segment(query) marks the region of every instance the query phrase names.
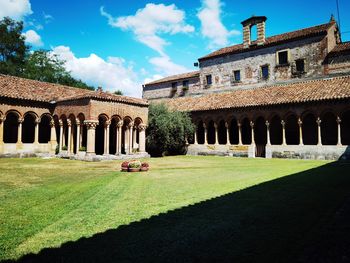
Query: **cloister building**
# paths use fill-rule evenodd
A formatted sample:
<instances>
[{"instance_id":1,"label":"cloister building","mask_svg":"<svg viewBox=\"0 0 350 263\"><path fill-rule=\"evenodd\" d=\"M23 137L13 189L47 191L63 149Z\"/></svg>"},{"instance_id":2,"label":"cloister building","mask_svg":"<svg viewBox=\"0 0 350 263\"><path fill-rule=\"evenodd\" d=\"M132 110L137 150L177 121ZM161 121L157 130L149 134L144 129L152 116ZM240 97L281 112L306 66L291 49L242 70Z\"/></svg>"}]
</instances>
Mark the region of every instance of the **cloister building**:
<instances>
[{"instance_id":1,"label":"cloister building","mask_svg":"<svg viewBox=\"0 0 350 263\"><path fill-rule=\"evenodd\" d=\"M218 50L203 57L198 60L198 71L168 77L143 85L143 97L152 102L165 102L171 109L189 112L196 127L196 131L188 148L188 154L211 154L258 157L272 157L324 159L350 158L350 42L342 42L336 22L332 16L328 23L269 37L265 37L265 26L267 18L263 16L253 16L243 22L243 43ZM256 39L252 39L252 30L256 30Z\"/></svg>"},{"instance_id":2,"label":"cloister building","mask_svg":"<svg viewBox=\"0 0 350 263\"><path fill-rule=\"evenodd\" d=\"M0 155L28 155L44 153L58 153L63 156L78 156L82 159L90 159L97 155L113 156L115 155L146 154L145 143L145 131L148 118L148 104L146 100L111 94L103 91L100 87L97 91L92 91L9 76L0 75Z\"/></svg>"}]
</instances>

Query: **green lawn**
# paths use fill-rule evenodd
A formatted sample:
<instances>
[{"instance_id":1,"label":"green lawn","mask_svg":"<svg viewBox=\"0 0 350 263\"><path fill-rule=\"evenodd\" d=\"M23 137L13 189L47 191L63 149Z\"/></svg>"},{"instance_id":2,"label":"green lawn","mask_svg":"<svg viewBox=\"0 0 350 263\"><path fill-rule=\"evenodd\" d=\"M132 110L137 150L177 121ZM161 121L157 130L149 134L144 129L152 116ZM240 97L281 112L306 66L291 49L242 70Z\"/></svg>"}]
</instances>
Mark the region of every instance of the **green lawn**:
<instances>
[{"instance_id":1,"label":"green lawn","mask_svg":"<svg viewBox=\"0 0 350 263\"><path fill-rule=\"evenodd\" d=\"M350 163L325 161L248 159L221 157L192 157L181 156L149 159L151 170L147 173L119 173L120 162L107 162L91 163L58 159L0 159L0 260L22 258L22 261L70 262L163 261L225 261L252 262L273 261L307 262L316 261L321 257L350 256L350 252L345 248L339 252L339 246L350 245Z\"/></svg>"}]
</instances>

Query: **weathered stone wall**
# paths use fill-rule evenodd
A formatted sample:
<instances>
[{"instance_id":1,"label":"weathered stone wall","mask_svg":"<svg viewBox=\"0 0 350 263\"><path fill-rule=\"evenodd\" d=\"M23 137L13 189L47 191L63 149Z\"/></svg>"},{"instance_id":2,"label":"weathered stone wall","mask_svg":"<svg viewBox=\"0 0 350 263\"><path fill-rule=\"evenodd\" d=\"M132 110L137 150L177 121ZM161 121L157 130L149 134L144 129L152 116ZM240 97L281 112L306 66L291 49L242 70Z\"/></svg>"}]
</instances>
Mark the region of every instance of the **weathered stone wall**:
<instances>
[{"instance_id":1,"label":"weathered stone wall","mask_svg":"<svg viewBox=\"0 0 350 263\"><path fill-rule=\"evenodd\" d=\"M315 37L307 39L300 40L262 49L236 54L229 55L205 60L200 63L201 70L200 73L200 82L205 92L212 92L216 90L228 89L233 90L237 89L258 87L264 85L270 85L280 81L284 81L298 76L292 74L292 67L296 59L305 59L305 73L300 77L312 77L322 75L324 71L323 64L325 58L327 54L327 38L323 37ZM290 55L289 60L290 64L286 66L281 66L277 65L277 52L283 50L289 50ZM268 65L270 75L268 80L262 80L261 75L261 66ZM231 79L235 70L240 70L241 81L237 83L231 83ZM212 75L212 85L206 88L206 75Z\"/></svg>"},{"instance_id":2,"label":"weathered stone wall","mask_svg":"<svg viewBox=\"0 0 350 263\"><path fill-rule=\"evenodd\" d=\"M0 100L0 117L2 116L6 116L7 112L13 111L18 113L19 117L23 118L26 113L30 112L35 113L39 118L43 115L46 114L50 114L53 112L52 111L48 106L41 103L36 103L23 101L9 100Z\"/></svg>"},{"instance_id":3,"label":"weathered stone wall","mask_svg":"<svg viewBox=\"0 0 350 263\"><path fill-rule=\"evenodd\" d=\"M184 80L181 80L177 81L177 89L176 92L173 92L172 87L172 83L176 81L166 82L152 85L148 85L143 88L143 98L145 99L152 100L157 99L174 97L174 98L183 96L192 95L191 94L200 92L201 89L199 81L199 78L192 78L187 80L189 80L189 89L186 91L183 90L182 81Z\"/></svg>"},{"instance_id":4,"label":"weathered stone wall","mask_svg":"<svg viewBox=\"0 0 350 263\"><path fill-rule=\"evenodd\" d=\"M349 73L350 71L350 53L348 54L344 54L336 57L330 58L326 67L327 73L331 74L336 73Z\"/></svg>"}]
</instances>

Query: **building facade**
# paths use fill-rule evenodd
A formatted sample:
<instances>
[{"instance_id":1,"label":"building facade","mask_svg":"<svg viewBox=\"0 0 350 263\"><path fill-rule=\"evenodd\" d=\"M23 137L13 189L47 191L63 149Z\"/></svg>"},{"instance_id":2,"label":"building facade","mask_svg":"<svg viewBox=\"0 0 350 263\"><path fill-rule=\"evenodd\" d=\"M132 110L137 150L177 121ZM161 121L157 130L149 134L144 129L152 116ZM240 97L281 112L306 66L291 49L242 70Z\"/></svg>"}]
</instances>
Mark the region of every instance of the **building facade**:
<instances>
[{"instance_id":1,"label":"building facade","mask_svg":"<svg viewBox=\"0 0 350 263\"><path fill-rule=\"evenodd\" d=\"M145 131L148 118L148 104L145 100L116 95L99 90L91 91L4 75L0 75L0 155L17 156L41 154L54 154L58 152L60 155L69 157L76 156L82 159L93 159L97 154L111 157L115 156L135 154L145 155Z\"/></svg>"},{"instance_id":2,"label":"building facade","mask_svg":"<svg viewBox=\"0 0 350 263\"><path fill-rule=\"evenodd\" d=\"M196 132L188 150L189 154L218 154L259 157L317 158L328 159L347 158L349 153L350 135L350 42L342 43L334 17L328 23L270 37L265 36L266 17L253 17L243 21L243 43L218 50L199 59L199 71L165 78L144 85L143 97L155 102L165 102L174 110L189 111L196 126ZM257 30L257 39L251 39L252 30ZM192 86L184 87L189 77L192 81ZM181 89L186 89L184 94Z\"/></svg>"}]
</instances>

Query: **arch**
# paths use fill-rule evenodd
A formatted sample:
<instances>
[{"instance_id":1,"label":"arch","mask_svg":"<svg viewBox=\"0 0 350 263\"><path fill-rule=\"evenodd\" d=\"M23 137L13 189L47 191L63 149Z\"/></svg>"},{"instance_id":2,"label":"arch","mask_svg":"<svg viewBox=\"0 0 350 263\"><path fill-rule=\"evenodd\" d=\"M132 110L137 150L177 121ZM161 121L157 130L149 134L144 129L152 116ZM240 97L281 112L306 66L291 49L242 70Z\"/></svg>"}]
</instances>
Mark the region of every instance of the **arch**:
<instances>
[{"instance_id":1,"label":"arch","mask_svg":"<svg viewBox=\"0 0 350 263\"><path fill-rule=\"evenodd\" d=\"M22 116L19 111L15 110L8 110L5 115L6 119L9 113L10 114L15 114L16 115L19 120L20 118L21 120Z\"/></svg>"},{"instance_id":2,"label":"arch","mask_svg":"<svg viewBox=\"0 0 350 263\"><path fill-rule=\"evenodd\" d=\"M341 116L341 141L343 145L350 145L350 109L348 110L343 112Z\"/></svg>"},{"instance_id":3,"label":"arch","mask_svg":"<svg viewBox=\"0 0 350 263\"><path fill-rule=\"evenodd\" d=\"M338 130L336 116L333 112L327 111L329 112L324 112L321 118L321 140L323 145L336 145L337 143L337 128Z\"/></svg>"},{"instance_id":4,"label":"arch","mask_svg":"<svg viewBox=\"0 0 350 263\"><path fill-rule=\"evenodd\" d=\"M227 130L226 125L224 120L220 120L222 121L219 121L218 128L218 143L221 144L226 144L227 142Z\"/></svg>"},{"instance_id":5,"label":"arch","mask_svg":"<svg viewBox=\"0 0 350 263\"><path fill-rule=\"evenodd\" d=\"M242 120L241 124L242 136L242 143L245 144L251 144L252 140L251 134L252 135L251 131L250 120L246 117Z\"/></svg>"},{"instance_id":6,"label":"arch","mask_svg":"<svg viewBox=\"0 0 350 263\"><path fill-rule=\"evenodd\" d=\"M80 132L79 141L80 139L79 146L82 147L87 147L87 128L84 122L86 119L84 113L79 113L77 116L77 120L81 121L80 122ZM80 150L79 148L78 151Z\"/></svg>"},{"instance_id":7,"label":"arch","mask_svg":"<svg viewBox=\"0 0 350 263\"><path fill-rule=\"evenodd\" d=\"M119 119L117 118L112 117L111 120L110 129L109 140L110 138L109 149L109 153L112 154L116 154L117 152L117 145L116 147L117 139L117 124L119 121Z\"/></svg>"},{"instance_id":8,"label":"arch","mask_svg":"<svg viewBox=\"0 0 350 263\"><path fill-rule=\"evenodd\" d=\"M215 130L214 121L212 120L210 121L209 121L207 129L207 136L208 144L214 144L215 142Z\"/></svg>"},{"instance_id":9,"label":"arch","mask_svg":"<svg viewBox=\"0 0 350 263\"><path fill-rule=\"evenodd\" d=\"M22 124L22 142L25 143L34 143L35 135L36 122L37 120L37 115L32 113L33 112L29 112L24 115L24 120Z\"/></svg>"},{"instance_id":10,"label":"arch","mask_svg":"<svg viewBox=\"0 0 350 263\"><path fill-rule=\"evenodd\" d=\"M4 122L4 127L3 139L4 143L16 143L18 138L18 123L20 116L20 114L16 111L8 111L6 114L6 118Z\"/></svg>"},{"instance_id":11,"label":"arch","mask_svg":"<svg viewBox=\"0 0 350 263\"><path fill-rule=\"evenodd\" d=\"M281 119L279 115L275 115L271 118L270 125L270 141L272 145L281 145L283 141L282 140L283 133L282 128Z\"/></svg>"},{"instance_id":12,"label":"arch","mask_svg":"<svg viewBox=\"0 0 350 263\"><path fill-rule=\"evenodd\" d=\"M136 117L134 121L135 125L138 126L138 125L143 123L142 119L140 117Z\"/></svg>"},{"instance_id":13,"label":"arch","mask_svg":"<svg viewBox=\"0 0 350 263\"><path fill-rule=\"evenodd\" d=\"M318 140L317 136L318 130L316 119L315 115L310 112L310 113L305 114L303 117L303 141L305 145L316 145Z\"/></svg>"},{"instance_id":14,"label":"arch","mask_svg":"<svg viewBox=\"0 0 350 263\"><path fill-rule=\"evenodd\" d=\"M122 134L122 153L124 154L128 154L130 150L130 144L129 146L130 140L129 142L130 136L129 132L130 134L129 124L132 123L133 119L129 116L125 116L123 119Z\"/></svg>"},{"instance_id":15,"label":"arch","mask_svg":"<svg viewBox=\"0 0 350 263\"><path fill-rule=\"evenodd\" d=\"M98 155L103 155L104 153L105 142L106 138L105 129L106 122L108 121L108 116L104 114L100 114L98 118L98 122L99 122L96 128L95 143L95 153Z\"/></svg>"},{"instance_id":16,"label":"arch","mask_svg":"<svg viewBox=\"0 0 350 263\"><path fill-rule=\"evenodd\" d=\"M40 119L41 119L40 123L39 124L39 143L47 143L50 141L51 129L51 124L50 124L52 119L51 115L47 114L43 114Z\"/></svg>"},{"instance_id":17,"label":"arch","mask_svg":"<svg viewBox=\"0 0 350 263\"><path fill-rule=\"evenodd\" d=\"M231 144L235 145L239 144L239 137L238 122L236 118L234 116L229 123L230 123L230 127L229 131L230 141Z\"/></svg>"},{"instance_id":18,"label":"arch","mask_svg":"<svg viewBox=\"0 0 350 263\"><path fill-rule=\"evenodd\" d=\"M265 121L265 119L261 116L256 119L254 127L254 136L256 145L266 145L267 141L267 131Z\"/></svg>"},{"instance_id":19,"label":"arch","mask_svg":"<svg viewBox=\"0 0 350 263\"><path fill-rule=\"evenodd\" d=\"M291 145L298 145L300 140L299 129L298 119L296 115L294 114L289 114L286 116L288 116L285 120L285 128L286 140L286 144Z\"/></svg>"},{"instance_id":20,"label":"arch","mask_svg":"<svg viewBox=\"0 0 350 263\"><path fill-rule=\"evenodd\" d=\"M113 115L111 118L111 120L115 119L117 121L121 121L123 118L119 115Z\"/></svg>"},{"instance_id":21,"label":"arch","mask_svg":"<svg viewBox=\"0 0 350 263\"><path fill-rule=\"evenodd\" d=\"M23 116L24 118L28 115L32 115L33 118L37 120L38 118L39 120L39 117L36 113L32 111L30 111L26 112Z\"/></svg>"},{"instance_id":22,"label":"arch","mask_svg":"<svg viewBox=\"0 0 350 263\"><path fill-rule=\"evenodd\" d=\"M205 137L204 126L204 122L201 120L200 120L197 125L197 140L198 144L204 144L205 142Z\"/></svg>"}]
</instances>

